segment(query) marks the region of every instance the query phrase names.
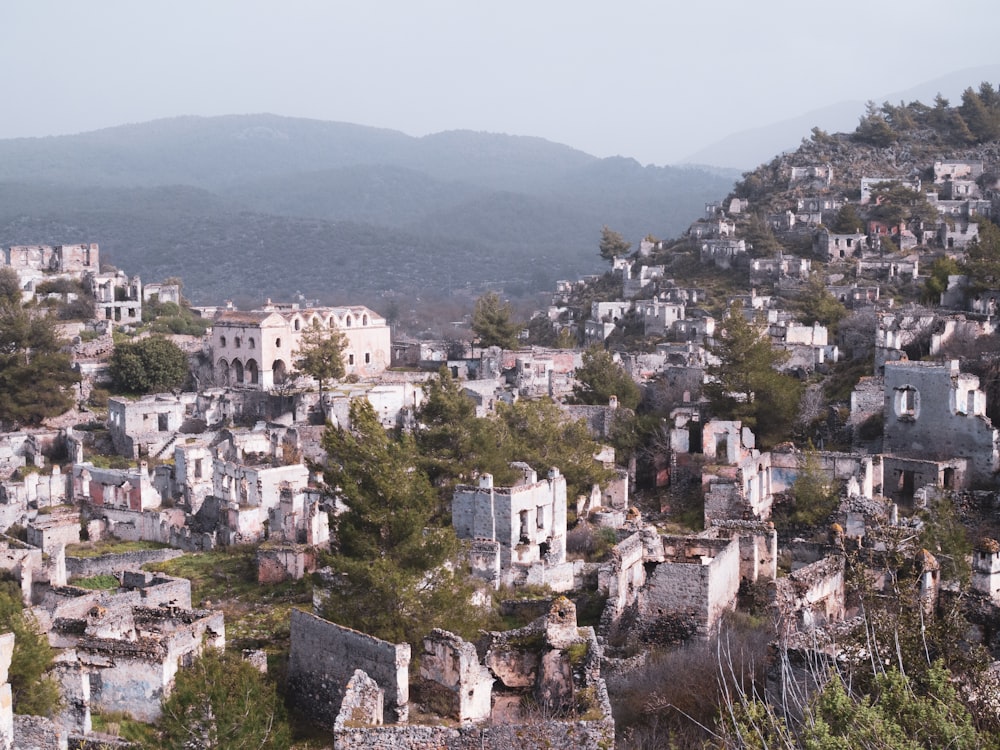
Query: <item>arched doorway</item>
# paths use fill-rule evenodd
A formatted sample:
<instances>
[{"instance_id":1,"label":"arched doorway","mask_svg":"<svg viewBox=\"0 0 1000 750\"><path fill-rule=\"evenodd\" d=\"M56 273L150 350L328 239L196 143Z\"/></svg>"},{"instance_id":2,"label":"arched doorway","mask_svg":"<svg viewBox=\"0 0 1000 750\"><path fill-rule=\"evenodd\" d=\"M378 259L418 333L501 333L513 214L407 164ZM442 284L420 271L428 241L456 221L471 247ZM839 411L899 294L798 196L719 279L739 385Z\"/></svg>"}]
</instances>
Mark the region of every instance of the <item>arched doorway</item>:
<instances>
[{"instance_id":1,"label":"arched doorway","mask_svg":"<svg viewBox=\"0 0 1000 750\"><path fill-rule=\"evenodd\" d=\"M229 364L226 359L222 358L218 362L216 368L216 378L218 383L223 386L230 386L230 369Z\"/></svg>"},{"instance_id":2,"label":"arched doorway","mask_svg":"<svg viewBox=\"0 0 1000 750\"><path fill-rule=\"evenodd\" d=\"M253 385L259 385L259 369L258 365L254 359L247 360L245 367L246 369L246 383Z\"/></svg>"},{"instance_id":3,"label":"arched doorway","mask_svg":"<svg viewBox=\"0 0 1000 750\"><path fill-rule=\"evenodd\" d=\"M279 359L280 360L275 360L272 366L273 380L276 385L283 384L285 383L288 377L287 367L283 361Z\"/></svg>"},{"instance_id":4,"label":"arched doorway","mask_svg":"<svg viewBox=\"0 0 1000 750\"><path fill-rule=\"evenodd\" d=\"M242 362L238 359L234 359L232 362L232 384L236 385L240 385L244 383L244 368Z\"/></svg>"}]
</instances>

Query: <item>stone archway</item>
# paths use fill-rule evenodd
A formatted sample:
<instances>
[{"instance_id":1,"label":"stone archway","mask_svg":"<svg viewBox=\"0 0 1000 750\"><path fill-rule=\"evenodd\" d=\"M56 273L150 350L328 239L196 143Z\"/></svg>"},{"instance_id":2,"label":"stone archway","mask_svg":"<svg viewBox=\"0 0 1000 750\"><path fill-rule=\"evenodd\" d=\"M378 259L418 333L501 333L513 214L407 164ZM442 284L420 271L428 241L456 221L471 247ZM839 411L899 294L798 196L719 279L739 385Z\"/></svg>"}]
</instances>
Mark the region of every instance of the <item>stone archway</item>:
<instances>
[{"instance_id":1,"label":"stone archway","mask_svg":"<svg viewBox=\"0 0 1000 750\"><path fill-rule=\"evenodd\" d=\"M287 367L283 360L278 359L274 361L272 366L273 378L273 382L277 385L284 384L288 378L288 372Z\"/></svg>"},{"instance_id":2,"label":"stone archway","mask_svg":"<svg viewBox=\"0 0 1000 750\"><path fill-rule=\"evenodd\" d=\"M255 359L250 359L246 361L245 370L246 383L253 385L259 385L259 367Z\"/></svg>"},{"instance_id":3,"label":"stone archway","mask_svg":"<svg viewBox=\"0 0 1000 750\"><path fill-rule=\"evenodd\" d=\"M237 385L242 385L244 382L244 368L242 362L238 359L234 359L232 362L232 384Z\"/></svg>"},{"instance_id":4,"label":"stone archway","mask_svg":"<svg viewBox=\"0 0 1000 750\"><path fill-rule=\"evenodd\" d=\"M231 375L229 364L225 358L220 358L216 366L216 381L222 386L228 386L232 383L230 381Z\"/></svg>"}]
</instances>

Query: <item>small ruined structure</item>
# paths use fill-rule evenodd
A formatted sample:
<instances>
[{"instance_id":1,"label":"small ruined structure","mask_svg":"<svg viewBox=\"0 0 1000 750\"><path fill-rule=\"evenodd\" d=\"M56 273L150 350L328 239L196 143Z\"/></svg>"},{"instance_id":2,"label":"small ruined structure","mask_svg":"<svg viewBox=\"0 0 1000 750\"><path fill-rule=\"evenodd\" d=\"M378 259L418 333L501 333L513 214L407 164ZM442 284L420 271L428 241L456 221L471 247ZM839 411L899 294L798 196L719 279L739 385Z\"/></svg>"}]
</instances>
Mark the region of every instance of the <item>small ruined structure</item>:
<instances>
[{"instance_id":1,"label":"small ruined structure","mask_svg":"<svg viewBox=\"0 0 1000 750\"><path fill-rule=\"evenodd\" d=\"M861 232L859 227L857 232L842 234L833 233L826 229L819 229L813 236L813 254L820 259L829 262L852 260L861 256L869 247L868 237L865 233Z\"/></svg>"},{"instance_id":2,"label":"small ruined structure","mask_svg":"<svg viewBox=\"0 0 1000 750\"><path fill-rule=\"evenodd\" d=\"M845 576L845 558L841 553L823 557L815 562L795 570L788 575L777 579L773 605L779 625L779 632L785 636L795 633L808 632L844 619L846 611Z\"/></svg>"},{"instance_id":3,"label":"small ruined structure","mask_svg":"<svg viewBox=\"0 0 1000 750\"><path fill-rule=\"evenodd\" d=\"M90 286L94 297L95 317L99 319L118 323L138 325L142 322L142 307L143 299L142 284L138 275L130 278L121 270L103 273L94 273L89 275Z\"/></svg>"},{"instance_id":4,"label":"small ruined structure","mask_svg":"<svg viewBox=\"0 0 1000 750\"><path fill-rule=\"evenodd\" d=\"M419 701L421 714L434 714L432 722L414 721L406 698L411 695L408 670L409 646L389 644L293 609L292 642L289 679L297 704L318 722L334 729L336 747L346 750L389 747L410 750L432 747L448 750L508 750L512 747L597 750L613 745L614 723L604 681L600 676L602 649L591 627L578 628L575 607L568 599L557 597L546 614L526 627L511 631L487 633L476 646L445 630L434 630L423 640L420 675L412 691L412 701Z\"/></svg>"},{"instance_id":5,"label":"small ruined structure","mask_svg":"<svg viewBox=\"0 0 1000 750\"><path fill-rule=\"evenodd\" d=\"M496 681L491 671L481 663L474 645L445 630L435 629L423 641L423 652L420 662L420 676L423 681L422 691L426 694L434 693L433 703L442 708L445 715L462 723L486 721L491 715L491 697L493 686Z\"/></svg>"},{"instance_id":6,"label":"small ruined structure","mask_svg":"<svg viewBox=\"0 0 1000 750\"><path fill-rule=\"evenodd\" d=\"M566 562L566 515L567 507L566 480L555 467L550 470L546 479L538 480L535 472L526 464L519 463L512 465L522 472L521 480L512 487L494 487L492 475L483 475L477 486L459 485L454 492L452 507L452 523L458 538L473 540L472 572L494 584L523 582L548 584L556 590L567 590L573 586L573 566Z\"/></svg>"},{"instance_id":7,"label":"small ruined structure","mask_svg":"<svg viewBox=\"0 0 1000 750\"><path fill-rule=\"evenodd\" d=\"M86 273L98 273L100 268L100 256L98 243L47 246L46 245L18 245L0 248L0 265L12 268L19 273L32 271L59 274L75 275L79 279Z\"/></svg>"},{"instance_id":8,"label":"small ruined structure","mask_svg":"<svg viewBox=\"0 0 1000 750\"><path fill-rule=\"evenodd\" d=\"M137 400L115 397L108 399L108 426L115 450L118 454L134 459L144 456L158 457L166 453L176 440L191 406L197 397L192 393L179 397L166 394L151 395Z\"/></svg>"},{"instance_id":9,"label":"small ruined structure","mask_svg":"<svg viewBox=\"0 0 1000 750\"><path fill-rule=\"evenodd\" d=\"M72 476L72 496L76 501L106 509L142 511L160 508L162 500L160 494L153 486L147 462L141 461L138 466L125 469L100 469L87 462L74 465Z\"/></svg>"},{"instance_id":10,"label":"small ruined structure","mask_svg":"<svg viewBox=\"0 0 1000 750\"><path fill-rule=\"evenodd\" d=\"M638 591L637 609L641 619L654 628L669 621L670 625L690 634L706 638L714 632L723 614L735 608L740 582L740 548L738 539L712 539L700 537L660 536L663 547L662 563L652 566L652 572L647 574L646 585Z\"/></svg>"},{"instance_id":11,"label":"small ruined structure","mask_svg":"<svg viewBox=\"0 0 1000 750\"><path fill-rule=\"evenodd\" d=\"M996 605L1000 605L1000 543L990 538L982 538L973 551L972 564L972 587L986 596Z\"/></svg>"},{"instance_id":12,"label":"small ruined structure","mask_svg":"<svg viewBox=\"0 0 1000 750\"><path fill-rule=\"evenodd\" d=\"M700 463L701 467L700 480L704 494L704 515L706 528L715 520L736 519L766 520L770 518L773 496L770 453L762 453L755 448L755 435L739 421L710 420L706 423L701 422L697 409L682 406L671 413L673 426L670 431L670 442L676 465L683 472L691 472Z\"/></svg>"},{"instance_id":13,"label":"small ruined structure","mask_svg":"<svg viewBox=\"0 0 1000 750\"><path fill-rule=\"evenodd\" d=\"M225 644L225 630L222 612L190 609L190 581L140 572L124 572L121 577L122 586L117 592L95 591L68 586L49 588L34 611L54 647L63 649L62 665L76 665L89 681L89 706L105 712L124 711L143 721L155 721L159 715L161 698L168 693L177 670L207 647L222 649Z\"/></svg>"}]
</instances>

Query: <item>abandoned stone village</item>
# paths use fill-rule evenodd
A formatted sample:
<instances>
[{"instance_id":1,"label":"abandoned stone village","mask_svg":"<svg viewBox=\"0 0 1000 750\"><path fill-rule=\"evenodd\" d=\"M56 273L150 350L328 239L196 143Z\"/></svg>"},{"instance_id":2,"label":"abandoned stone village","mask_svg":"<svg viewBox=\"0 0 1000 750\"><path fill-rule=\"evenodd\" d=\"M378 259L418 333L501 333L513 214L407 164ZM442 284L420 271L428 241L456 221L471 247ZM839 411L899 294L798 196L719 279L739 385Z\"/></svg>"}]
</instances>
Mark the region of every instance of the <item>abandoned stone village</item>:
<instances>
[{"instance_id":1,"label":"abandoned stone village","mask_svg":"<svg viewBox=\"0 0 1000 750\"><path fill-rule=\"evenodd\" d=\"M887 289L923 281L922 271L941 256L961 260L977 234L976 218L1000 213L1000 189L977 178L1000 171L999 164L943 160L926 166L934 181L923 185L911 174L868 174L859 182L861 215L873 187L897 180L930 196L943 219L933 226L867 224L842 235L826 228L845 202L829 164L788 164L783 175L801 198L766 219L775 234L809 238L810 254L753 258L737 227L753 206L741 197L709 207L687 233L703 266L740 269L756 288L714 302L758 322L787 371L806 381L871 348L875 357L841 409L832 409L814 444L760 446L753 428L711 414L701 393L725 319L707 313L711 292L678 284L650 260L661 248L645 239L635 255L614 257L609 274L621 287L621 297L591 302L584 318L574 317L571 302L593 279L560 283L550 308L539 315L549 329L580 332L583 345L604 347L626 323L659 344L630 350L611 345L616 363L639 385L668 384L679 394L658 427L660 446L645 477L608 446L593 458L608 468L609 481L572 497L562 467L516 463L510 485L487 474L467 477L455 487L449 512L479 599L531 589L529 625L484 633L476 643L436 628L418 644L387 642L323 617L321 553L334 545L342 500L316 470L325 423L349 428L351 401L367 399L385 429L420 430L416 414L443 365L460 383L481 417L520 399L553 399L568 420L582 420L595 440L608 443L622 407L613 396L603 404L572 404L585 349L475 347L395 336L385 318L363 305L328 307L270 302L248 312L227 306L195 310L209 326L204 337L174 336L190 359L190 390L93 401L107 383L109 358L118 337L143 333L144 305L183 302L179 284L155 284L102 268L98 244L3 247L0 264L17 272L25 304L66 293L37 291L47 282L70 278L93 294L94 318L61 326L81 379L77 409L42 426L0 436L0 562L58 655L53 670L63 697L61 712L48 718L13 715L9 684L0 687L0 747L128 746L128 742L94 730L94 716L119 714L154 723L177 674L205 649L227 648L227 622L211 602L193 601L191 582L158 569L178 557L252 544L260 586L313 577L317 604L290 610L286 698L300 715L330 733L336 748L608 748L616 744L613 685L652 649L712 638L753 591L762 592L776 644L837 658L837 633L860 616L846 566L864 564L872 581L887 581L888 544L915 567L927 616L960 594L978 613L968 624L995 659L1000 655L1000 545L985 534L972 553L967 584L944 576L937 551L916 544L925 517L943 497L980 513L988 529L997 511L1000 437L989 416L986 384L953 353L959 343L996 335L996 290L970 290L971 279L954 275L933 305L899 304ZM853 316L871 321L868 341L838 339L820 322L801 322L779 291L799 287L818 272L831 296ZM304 333L315 329L342 334L344 377L321 388L296 367ZM773 518L807 472L837 497L813 530L777 528ZM575 551L571 538L584 523L612 542L602 561ZM692 493L704 503L696 531L677 524L675 512ZM100 540L143 543L95 557L79 552ZM0 681L5 683L14 637L0 634ZM581 596L603 602L591 625L580 623ZM117 579L113 588L91 589L74 584L101 575ZM266 670L265 654L245 655ZM917 341L924 357L909 357Z\"/></svg>"}]
</instances>

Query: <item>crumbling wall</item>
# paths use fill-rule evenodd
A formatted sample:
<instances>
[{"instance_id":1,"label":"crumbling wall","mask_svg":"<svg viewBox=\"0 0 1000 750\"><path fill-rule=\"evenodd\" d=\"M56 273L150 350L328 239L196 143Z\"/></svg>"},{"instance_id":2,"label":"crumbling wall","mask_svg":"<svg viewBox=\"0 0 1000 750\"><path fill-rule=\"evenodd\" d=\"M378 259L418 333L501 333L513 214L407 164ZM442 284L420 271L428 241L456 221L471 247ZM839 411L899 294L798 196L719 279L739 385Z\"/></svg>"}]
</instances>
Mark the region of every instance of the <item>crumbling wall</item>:
<instances>
[{"instance_id":1,"label":"crumbling wall","mask_svg":"<svg viewBox=\"0 0 1000 750\"><path fill-rule=\"evenodd\" d=\"M883 446L885 453L913 458L939 461L961 456L970 458L970 480L991 481L1000 464L1000 439L985 411L985 395L976 376L960 373L958 360L947 363L906 361L887 363L885 367L884 438Z\"/></svg>"},{"instance_id":2,"label":"crumbling wall","mask_svg":"<svg viewBox=\"0 0 1000 750\"><path fill-rule=\"evenodd\" d=\"M611 716L607 691L598 690L597 700L606 704L606 710L601 712L601 718L590 721L566 721L540 719L531 723L516 723L487 726L471 725L459 727L421 725L368 727L343 727L336 732L335 739L337 750L425 750L432 747L438 750L510 750L514 748L547 748L551 750L605 750L614 746L614 722Z\"/></svg>"},{"instance_id":3,"label":"crumbling wall","mask_svg":"<svg viewBox=\"0 0 1000 750\"><path fill-rule=\"evenodd\" d=\"M258 583L278 583L288 580L300 580L306 575L316 570L316 556L313 548L305 545L287 544L265 544L258 547L256 551L256 560L258 579Z\"/></svg>"},{"instance_id":4,"label":"crumbling wall","mask_svg":"<svg viewBox=\"0 0 1000 750\"><path fill-rule=\"evenodd\" d=\"M190 609L192 605L191 598L191 583L189 579L171 577L143 571L132 571L126 570L121 573L122 586L126 589L139 591L144 606L149 608L168 607Z\"/></svg>"},{"instance_id":5,"label":"crumbling wall","mask_svg":"<svg viewBox=\"0 0 1000 750\"><path fill-rule=\"evenodd\" d=\"M639 531L620 541L614 548L611 561L601 566L598 576L598 590L607 595L607 602L604 617L609 625L618 620L628 607L635 603L639 595L639 591L646 581L644 562L646 554L646 546L643 540L643 531ZM662 542L660 545L662 558Z\"/></svg>"},{"instance_id":6,"label":"crumbling wall","mask_svg":"<svg viewBox=\"0 0 1000 750\"><path fill-rule=\"evenodd\" d=\"M688 618L702 637L710 635L724 612L734 608L740 584L740 559L738 540L713 540L690 537L663 537L665 561L656 565L638 599L639 612L644 621L651 622L663 617L680 616Z\"/></svg>"},{"instance_id":7,"label":"crumbling wall","mask_svg":"<svg viewBox=\"0 0 1000 750\"><path fill-rule=\"evenodd\" d=\"M297 706L321 725L334 727L347 683L357 669L361 669L377 682L385 693L384 719L387 723L406 722L408 715L410 646L406 644L393 644L350 629L294 608L291 613L291 648L289 658L289 690Z\"/></svg>"},{"instance_id":8,"label":"crumbling wall","mask_svg":"<svg viewBox=\"0 0 1000 750\"><path fill-rule=\"evenodd\" d=\"M423 652L420 664L420 675L424 682L424 692L433 690L446 715L461 722L480 721L489 718L491 710L491 694L494 678L488 669L480 663L478 654L474 645L447 631L436 629L423 639Z\"/></svg>"},{"instance_id":9,"label":"crumbling wall","mask_svg":"<svg viewBox=\"0 0 1000 750\"><path fill-rule=\"evenodd\" d=\"M182 556L184 551L176 549L165 548L161 549L139 550L120 553L109 553L95 557L80 557L66 556L67 574L72 577L88 577L105 574L112 575L124 570L139 570L144 564L163 562Z\"/></svg>"},{"instance_id":10,"label":"crumbling wall","mask_svg":"<svg viewBox=\"0 0 1000 750\"><path fill-rule=\"evenodd\" d=\"M807 631L831 621L843 619L846 611L845 588L845 560L842 554L835 554L824 558L777 580L775 603L783 632Z\"/></svg>"},{"instance_id":11,"label":"crumbling wall","mask_svg":"<svg viewBox=\"0 0 1000 750\"><path fill-rule=\"evenodd\" d=\"M740 558L740 575L743 580L754 582L761 578L773 580L777 577L777 559L778 555L777 536L773 523L747 520L715 520L710 529L706 530L705 537L737 539L739 544Z\"/></svg>"}]
</instances>

